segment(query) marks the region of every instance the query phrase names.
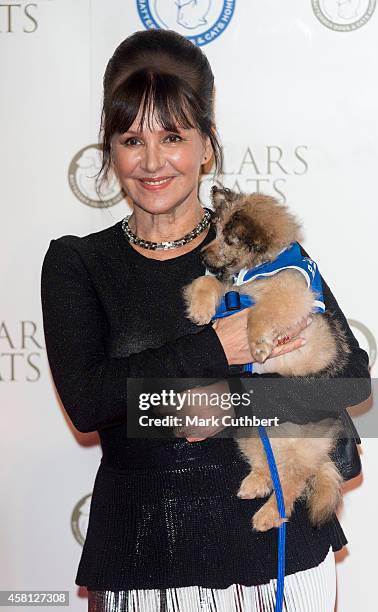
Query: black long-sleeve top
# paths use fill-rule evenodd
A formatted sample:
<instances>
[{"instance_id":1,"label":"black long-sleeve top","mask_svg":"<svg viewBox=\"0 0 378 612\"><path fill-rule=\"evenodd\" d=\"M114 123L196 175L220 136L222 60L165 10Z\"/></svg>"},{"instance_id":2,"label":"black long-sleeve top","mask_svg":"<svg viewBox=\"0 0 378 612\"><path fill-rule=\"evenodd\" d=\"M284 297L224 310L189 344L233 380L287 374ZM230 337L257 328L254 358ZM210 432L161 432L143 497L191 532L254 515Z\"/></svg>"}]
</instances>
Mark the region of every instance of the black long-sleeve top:
<instances>
[{"instance_id":1,"label":"black long-sleeve top","mask_svg":"<svg viewBox=\"0 0 378 612\"><path fill-rule=\"evenodd\" d=\"M52 376L63 405L73 424L81 432L99 431L103 456L94 483L88 528L75 582L91 589L145 589L200 585L213 588L225 588L234 582L249 585L266 583L277 574L277 529L259 534L251 529L250 518L266 500L242 500L236 497L241 481L250 469L238 450L235 440L214 437L193 444L183 439L128 439L126 425L127 379L149 377L227 378L231 372L221 343L211 324L198 327L185 316L181 288L205 272L198 256L200 249L215 236L212 226L203 242L186 254L164 261L151 259L136 251L123 236L121 221L108 228L82 237L65 235L51 241L43 261L41 280L41 297L46 348ZM336 516L320 529L310 525L304 504L299 499L287 527L286 574L316 566L325 558L330 545L338 551L347 541ZM325 306L333 309L347 334L352 352L347 366L339 376L362 381L353 386L349 406L365 400L371 394L367 352L361 349L327 284L322 277ZM301 396L300 406L288 395L275 407L287 419L298 422L298 412L319 399L319 387L312 385ZM328 395L321 400L334 407L339 399Z\"/></svg>"}]
</instances>

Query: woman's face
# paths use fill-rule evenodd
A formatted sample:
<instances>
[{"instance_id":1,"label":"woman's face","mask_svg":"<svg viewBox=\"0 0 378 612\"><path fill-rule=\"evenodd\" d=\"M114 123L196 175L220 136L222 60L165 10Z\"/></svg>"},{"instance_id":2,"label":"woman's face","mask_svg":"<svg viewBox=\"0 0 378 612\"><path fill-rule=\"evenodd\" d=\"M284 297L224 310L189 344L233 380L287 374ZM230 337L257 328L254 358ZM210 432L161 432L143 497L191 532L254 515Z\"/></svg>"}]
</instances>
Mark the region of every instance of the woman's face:
<instances>
[{"instance_id":1,"label":"woman's face","mask_svg":"<svg viewBox=\"0 0 378 612\"><path fill-rule=\"evenodd\" d=\"M171 132L163 130L157 123L154 116L151 120L151 131L143 127L142 131L137 133L138 116L128 131L122 134L114 134L111 142L112 156L112 165L127 195L131 198L135 205L150 213L161 213L168 212L182 203L191 204L198 204L197 194L200 169L201 165L210 158L212 150L209 137L204 142L197 129L187 129L179 128L179 132ZM146 180L161 179L169 179L160 185L146 183Z\"/></svg>"}]
</instances>

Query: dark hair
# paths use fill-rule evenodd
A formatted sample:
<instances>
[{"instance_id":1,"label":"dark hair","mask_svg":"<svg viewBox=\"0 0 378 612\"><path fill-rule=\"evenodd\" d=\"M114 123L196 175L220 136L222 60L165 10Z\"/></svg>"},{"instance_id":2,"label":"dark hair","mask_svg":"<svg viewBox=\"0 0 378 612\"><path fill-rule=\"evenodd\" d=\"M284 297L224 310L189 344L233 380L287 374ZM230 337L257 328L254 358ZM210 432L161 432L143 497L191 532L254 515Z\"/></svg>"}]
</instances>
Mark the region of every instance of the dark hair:
<instances>
[{"instance_id":1,"label":"dark hair","mask_svg":"<svg viewBox=\"0 0 378 612\"><path fill-rule=\"evenodd\" d=\"M217 136L214 118L214 77L209 62L200 48L173 30L156 29L138 31L125 39L115 50L107 65L103 80L104 94L99 137L102 142L102 165L96 180L101 186L108 177L111 158L111 139L114 133L127 131L134 121L143 103L139 130L147 117L148 126L151 115L156 113L157 120L163 129L170 131L177 131L177 124L184 128L196 128L203 137L209 137L213 150L216 174L222 172L223 162L223 152Z\"/></svg>"}]
</instances>

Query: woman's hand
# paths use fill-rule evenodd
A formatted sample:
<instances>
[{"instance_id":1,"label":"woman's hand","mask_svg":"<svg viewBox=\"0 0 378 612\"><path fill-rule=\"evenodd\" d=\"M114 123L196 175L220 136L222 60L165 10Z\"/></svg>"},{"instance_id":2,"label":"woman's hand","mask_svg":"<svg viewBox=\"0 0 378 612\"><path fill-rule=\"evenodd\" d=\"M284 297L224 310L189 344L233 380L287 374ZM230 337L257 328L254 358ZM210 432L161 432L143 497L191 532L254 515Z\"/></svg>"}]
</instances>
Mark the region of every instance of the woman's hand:
<instances>
[{"instance_id":1,"label":"woman's hand","mask_svg":"<svg viewBox=\"0 0 378 612\"><path fill-rule=\"evenodd\" d=\"M212 325L219 338L228 361L229 365L244 364L253 362L253 358L250 351L247 334L248 309L246 308L228 317L217 319ZM272 358L287 353L300 347L305 343L306 339L296 336L311 323L312 317L307 319L303 319L299 325L291 330L289 335L283 338L278 336L274 339L275 347L269 357Z\"/></svg>"},{"instance_id":2,"label":"woman's hand","mask_svg":"<svg viewBox=\"0 0 378 612\"><path fill-rule=\"evenodd\" d=\"M213 326L220 339L230 365L234 363L238 364L251 363L253 360L249 347L247 336L247 309L245 309L231 316L218 319L214 322ZM275 339L275 347L270 355L268 359L282 355L303 346L306 340L297 335L304 329L311 324L312 318L311 316L302 320L296 327L291 330L289 335L283 337L277 336ZM201 441L223 429L223 427L212 432L211 429L205 429L206 437L187 437L188 442ZM200 434L199 428L197 428L196 435ZM200 388L204 390L208 388ZM226 323L229 319L229 324Z\"/></svg>"},{"instance_id":3,"label":"woman's hand","mask_svg":"<svg viewBox=\"0 0 378 612\"><path fill-rule=\"evenodd\" d=\"M229 365L251 363L253 359L249 349L247 334L247 308L230 316L218 319L213 323L213 327L222 343ZM188 403L183 406L180 414L183 418L187 415L191 417L197 415L201 418L219 418L219 424L206 426L190 426L173 428L174 434L178 437L186 437L189 442L203 441L221 431L225 426L221 424L221 418L225 415L236 416L233 407L227 410L222 409L219 405L215 406L202 403L200 406ZM312 317L302 320L298 326L290 330L290 334L282 338L278 334L275 340L275 347L268 358L273 358L301 347L306 340L297 335L311 323ZM197 393L206 394L216 393L219 395L223 393L231 393L227 381L221 381L205 387L196 387L192 391Z\"/></svg>"}]
</instances>

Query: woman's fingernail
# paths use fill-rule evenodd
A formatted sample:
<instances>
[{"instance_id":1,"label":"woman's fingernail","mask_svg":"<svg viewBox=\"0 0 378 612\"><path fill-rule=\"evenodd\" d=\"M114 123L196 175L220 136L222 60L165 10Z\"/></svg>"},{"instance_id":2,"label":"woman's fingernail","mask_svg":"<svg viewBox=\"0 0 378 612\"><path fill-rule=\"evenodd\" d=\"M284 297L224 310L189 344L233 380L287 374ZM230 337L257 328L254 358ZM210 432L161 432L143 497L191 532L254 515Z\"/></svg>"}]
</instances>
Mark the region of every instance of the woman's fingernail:
<instances>
[{"instance_id":1,"label":"woman's fingernail","mask_svg":"<svg viewBox=\"0 0 378 612\"><path fill-rule=\"evenodd\" d=\"M304 346L302 345L306 344L307 340L303 338L301 340L300 346Z\"/></svg>"},{"instance_id":2,"label":"woman's fingernail","mask_svg":"<svg viewBox=\"0 0 378 612\"><path fill-rule=\"evenodd\" d=\"M310 324L312 321L312 317L308 317L307 320L307 325L306 326L310 325Z\"/></svg>"}]
</instances>

